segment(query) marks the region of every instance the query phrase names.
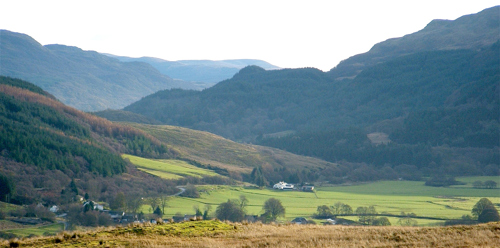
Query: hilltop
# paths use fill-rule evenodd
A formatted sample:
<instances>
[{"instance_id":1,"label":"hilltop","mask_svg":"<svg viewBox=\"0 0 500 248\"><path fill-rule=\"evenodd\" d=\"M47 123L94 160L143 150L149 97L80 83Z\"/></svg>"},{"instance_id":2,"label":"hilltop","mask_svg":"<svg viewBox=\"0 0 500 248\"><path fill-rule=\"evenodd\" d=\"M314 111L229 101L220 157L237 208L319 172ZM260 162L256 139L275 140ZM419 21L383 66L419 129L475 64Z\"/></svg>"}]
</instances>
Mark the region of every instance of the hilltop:
<instances>
[{"instance_id":1,"label":"hilltop","mask_svg":"<svg viewBox=\"0 0 500 248\"><path fill-rule=\"evenodd\" d=\"M490 46L499 40L500 34L499 26L500 20L499 10L500 6L496 6L484 10L479 13L463 16L455 20L433 20L424 28L420 31L397 38L392 38L374 45L368 52L361 54L355 55L343 61L329 71L332 76L337 79L354 77L365 69L378 63L385 62L398 57L419 52L467 49L468 50L475 50Z\"/></svg>"},{"instance_id":2,"label":"hilltop","mask_svg":"<svg viewBox=\"0 0 500 248\"><path fill-rule=\"evenodd\" d=\"M103 110L109 108L118 109L138 100L142 97L160 90L173 88L200 89L196 84L175 80L162 74L150 65L142 62L130 62L126 63L92 51L85 51L80 48L62 45L42 45L28 35L0 29L1 40L0 44L1 56L0 75L18 78L32 82L53 95L67 105L86 111Z\"/></svg>"}]
</instances>

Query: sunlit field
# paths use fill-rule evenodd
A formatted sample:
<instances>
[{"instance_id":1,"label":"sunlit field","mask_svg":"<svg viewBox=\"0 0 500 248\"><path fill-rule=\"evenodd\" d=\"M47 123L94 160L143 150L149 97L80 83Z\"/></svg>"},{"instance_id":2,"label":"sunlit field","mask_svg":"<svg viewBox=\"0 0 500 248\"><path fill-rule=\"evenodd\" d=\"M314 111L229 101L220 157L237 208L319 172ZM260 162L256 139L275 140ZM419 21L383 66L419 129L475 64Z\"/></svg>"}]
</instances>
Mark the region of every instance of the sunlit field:
<instances>
[{"instance_id":1,"label":"sunlit field","mask_svg":"<svg viewBox=\"0 0 500 248\"><path fill-rule=\"evenodd\" d=\"M424 182L406 181L382 181L352 186L339 186L317 187L315 192L282 191L267 189L252 189L240 187L222 186L203 186L199 187L201 198L172 197L169 202L169 206L165 211L165 217L171 217L177 213L186 214L194 214L193 206L198 206L201 210L206 203L212 205L212 211L221 203L231 199L238 199L240 195L244 195L249 201L247 208L247 214L259 215L263 213L262 206L265 201L272 197L280 199L286 208L286 218L281 221L287 221L297 217L310 217L316 212L317 206L324 205L330 206L339 201L350 205L354 210L361 206L374 206L379 213L398 214L402 212L409 213L414 213L418 216L447 219L455 219L470 213L473 206L481 197L486 197L496 204L500 204L499 189L476 189L469 187L458 188L452 187L448 188L424 186ZM418 225L432 225L444 221L418 219ZM152 209L148 206L143 206L144 213L150 213ZM398 219L390 222L395 225Z\"/></svg>"},{"instance_id":2,"label":"sunlit field","mask_svg":"<svg viewBox=\"0 0 500 248\"><path fill-rule=\"evenodd\" d=\"M199 168L188 163L184 161L171 159L167 160L156 160L143 158L131 155L125 154L121 156L130 160L130 162L137 166L137 168L146 172L160 177L166 179L178 179L187 176L199 177L204 176L214 176L218 174L210 170Z\"/></svg>"},{"instance_id":3,"label":"sunlit field","mask_svg":"<svg viewBox=\"0 0 500 248\"><path fill-rule=\"evenodd\" d=\"M53 224L49 225L43 226L24 228L13 229L7 230L3 230L4 232L9 233L15 234L17 236L22 237L26 237L32 235L39 236L50 235L54 235L64 230L64 224Z\"/></svg>"}]
</instances>

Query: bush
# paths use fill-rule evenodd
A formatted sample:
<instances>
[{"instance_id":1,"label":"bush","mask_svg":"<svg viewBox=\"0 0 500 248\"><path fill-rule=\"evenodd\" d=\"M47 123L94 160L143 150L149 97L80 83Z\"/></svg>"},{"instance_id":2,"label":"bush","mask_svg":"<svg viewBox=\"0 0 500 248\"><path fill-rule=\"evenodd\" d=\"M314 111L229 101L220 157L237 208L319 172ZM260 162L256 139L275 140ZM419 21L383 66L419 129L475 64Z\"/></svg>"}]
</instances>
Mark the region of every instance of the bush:
<instances>
[{"instance_id":1,"label":"bush","mask_svg":"<svg viewBox=\"0 0 500 248\"><path fill-rule=\"evenodd\" d=\"M14 234L1 231L0 232L0 239L3 239L7 240L16 238L18 237Z\"/></svg>"},{"instance_id":2,"label":"bush","mask_svg":"<svg viewBox=\"0 0 500 248\"><path fill-rule=\"evenodd\" d=\"M381 218L377 218L373 220L372 225L377 226L391 226L391 224L388 218L386 217L379 217Z\"/></svg>"},{"instance_id":3,"label":"bush","mask_svg":"<svg viewBox=\"0 0 500 248\"><path fill-rule=\"evenodd\" d=\"M484 187L490 189L498 188L497 187L497 183L495 181L489 180L484 182Z\"/></svg>"},{"instance_id":4,"label":"bush","mask_svg":"<svg viewBox=\"0 0 500 248\"><path fill-rule=\"evenodd\" d=\"M113 224L113 220L111 218L109 214L103 213L99 213L98 218L98 222L99 226L109 226Z\"/></svg>"},{"instance_id":5,"label":"bush","mask_svg":"<svg viewBox=\"0 0 500 248\"><path fill-rule=\"evenodd\" d=\"M478 180L478 181L473 182L473 187L476 188L483 188L484 184L483 186L483 182Z\"/></svg>"},{"instance_id":6,"label":"bush","mask_svg":"<svg viewBox=\"0 0 500 248\"><path fill-rule=\"evenodd\" d=\"M493 204L489 199L485 198L481 198L474 206L471 212L474 217L479 217L483 211L483 210L488 209L494 209L496 210Z\"/></svg>"},{"instance_id":7,"label":"bush","mask_svg":"<svg viewBox=\"0 0 500 248\"><path fill-rule=\"evenodd\" d=\"M478 217L478 221L481 223L493 222L500 221L500 217L498 212L495 207L488 206L488 207L484 209Z\"/></svg>"},{"instance_id":8,"label":"bush","mask_svg":"<svg viewBox=\"0 0 500 248\"><path fill-rule=\"evenodd\" d=\"M188 184L185 188L185 190L182 196L193 198L199 198L200 196L198 191L194 185Z\"/></svg>"},{"instance_id":9,"label":"bush","mask_svg":"<svg viewBox=\"0 0 500 248\"><path fill-rule=\"evenodd\" d=\"M235 222L240 222L244 219L245 215L244 211L240 206L239 202L236 200L228 200L228 201L219 205L216 210L216 217L221 220L227 220Z\"/></svg>"},{"instance_id":10,"label":"bush","mask_svg":"<svg viewBox=\"0 0 500 248\"><path fill-rule=\"evenodd\" d=\"M333 217L333 214L330 208L327 205L317 206L317 211L314 215L314 218L323 219L329 218Z\"/></svg>"}]
</instances>

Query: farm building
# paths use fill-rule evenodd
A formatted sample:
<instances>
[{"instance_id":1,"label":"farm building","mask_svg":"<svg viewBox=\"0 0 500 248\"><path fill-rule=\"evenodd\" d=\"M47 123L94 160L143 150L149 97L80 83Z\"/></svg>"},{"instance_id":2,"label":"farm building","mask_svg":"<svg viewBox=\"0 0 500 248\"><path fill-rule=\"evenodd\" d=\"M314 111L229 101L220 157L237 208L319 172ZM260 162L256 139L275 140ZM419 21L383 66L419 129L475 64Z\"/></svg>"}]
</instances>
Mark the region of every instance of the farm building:
<instances>
[{"instance_id":1,"label":"farm building","mask_svg":"<svg viewBox=\"0 0 500 248\"><path fill-rule=\"evenodd\" d=\"M310 185L307 185L302 187L302 191L309 192L313 192L314 190L314 186Z\"/></svg>"},{"instance_id":2,"label":"farm building","mask_svg":"<svg viewBox=\"0 0 500 248\"><path fill-rule=\"evenodd\" d=\"M294 185L293 184L289 184L282 181L278 183L273 186L273 189L286 190L292 190L294 189Z\"/></svg>"}]
</instances>

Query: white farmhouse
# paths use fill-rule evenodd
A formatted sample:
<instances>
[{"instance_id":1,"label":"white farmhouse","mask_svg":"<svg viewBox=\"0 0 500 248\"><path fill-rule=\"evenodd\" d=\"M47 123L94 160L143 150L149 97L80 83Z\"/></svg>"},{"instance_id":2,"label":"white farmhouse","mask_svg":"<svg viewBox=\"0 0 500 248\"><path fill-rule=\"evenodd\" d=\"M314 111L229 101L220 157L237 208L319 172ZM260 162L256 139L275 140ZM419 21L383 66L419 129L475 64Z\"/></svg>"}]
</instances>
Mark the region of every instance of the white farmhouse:
<instances>
[{"instance_id":1,"label":"white farmhouse","mask_svg":"<svg viewBox=\"0 0 500 248\"><path fill-rule=\"evenodd\" d=\"M293 184L289 184L282 181L278 183L273 186L273 189L286 190L292 190L294 189L294 185Z\"/></svg>"}]
</instances>

